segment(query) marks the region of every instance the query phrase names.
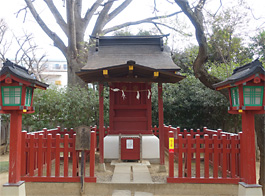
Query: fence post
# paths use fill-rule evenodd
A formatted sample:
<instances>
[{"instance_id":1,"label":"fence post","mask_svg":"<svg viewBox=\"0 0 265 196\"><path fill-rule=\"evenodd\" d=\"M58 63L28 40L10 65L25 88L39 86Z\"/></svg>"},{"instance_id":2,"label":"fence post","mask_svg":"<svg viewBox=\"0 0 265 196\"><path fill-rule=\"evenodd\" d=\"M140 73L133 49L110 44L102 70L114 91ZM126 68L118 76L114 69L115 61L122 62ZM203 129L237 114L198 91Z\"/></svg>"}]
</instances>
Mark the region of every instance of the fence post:
<instances>
[{"instance_id":1,"label":"fence post","mask_svg":"<svg viewBox=\"0 0 265 196\"><path fill-rule=\"evenodd\" d=\"M192 152L192 137L189 133L187 136L187 177L191 177L191 168Z\"/></svg>"},{"instance_id":2,"label":"fence post","mask_svg":"<svg viewBox=\"0 0 265 196\"><path fill-rule=\"evenodd\" d=\"M30 136L29 154L29 176L34 176L34 136L32 133Z\"/></svg>"},{"instance_id":3,"label":"fence post","mask_svg":"<svg viewBox=\"0 0 265 196\"><path fill-rule=\"evenodd\" d=\"M213 152L214 156L213 163L213 176L214 178L218 178L218 166L219 164L218 165L219 160L218 162L219 158L218 147L219 146L218 143L218 137L215 133L213 136L214 148Z\"/></svg>"},{"instance_id":4,"label":"fence post","mask_svg":"<svg viewBox=\"0 0 265 196\"><path fill-rule=\"evenodd\" d=\"M180 179L183 175L183 157L182 153L183 145L183 141L182 134L178 134L178 141L177 139L178 143L178 164L179 166L178 171L178 175Z\"/></svg>"},{"instance_id":5,"label":"fence post","mask_svg":"<svg viewBox=\"0 0 265 196\"><path fill-rule=\"evenodd\" d=\"M42 176L43 174L43 134L39 134L38 143L38 176Z\"/></svg>"},{"instance_id":6,"label":"fence post","mask_svg":"<svg viewBox=\"0 0 265 196\"><path fill-rule=\"evenodd\" d=\"M200 135L198 134L197 133L195 137L196 143L196 178L200 178Z\"/></svg>"},{"instance_id":7,"label":"fence post","mask_svg":"<svg viewBox=\"0 0 265 196\"><path fill-rule=\"evenodd\" d=\"M205 152L204 159L204 165L205 163L204 168L205 166L204 172L204 176L205 178L209 178L209 147L210 149L209 142L209 136L207 133L205 136L204 134L204 138L205 144L204 146L205 150L204 148Z\"/></svg>"},{"instance_id":8,"label":"fence post","mask_svg":"<svg viewBox=\"0 0 265 196\"><path fill-rule=\"evenodd\" d=\"M64 139L64 177L68 177L68 153L69 149L68 151L69 139L69 134L65 134Z\"/></svg>"},{"instance_id":9,"label":"fence post","mask_svg":"<svg viewBox=\"0 0 265 196\"><path fill-rule=\"evenodd\" d=\"M52 140L52 134L48 134L47 137L47 177L50 177L51 175L51 152L52 144L51 146Z\"/></svg>"},{"instance_id":10,"label":"fence post","mask_svg":"<svg viewBox=\"0 0 265 196\"><path fill-rule=\"evenodd\" d=\"M60 133L58 133L56 134L55 145L55 176L58 177L60 176Z\"/></svg>"},{"instance_id":11,"label":"fence post","mask_svg":"<svg viewBox=\"0 0 265 196\"><path fill-rule=\"evenodd\" d=\"M21 140L21 176L27 175L26 174L26 143L27 131L22 131Z\"/></svg>"},{"instance_id":12,"label":"fence post","mask_svg":"<svg viewBox=\"0 0 265 196\"><path fill-rule=\"evenodd\" d=\"M227 178L227 139L226 135L222 135L223 152L222 155L223 155L222 158L222 178Z\"/></svg>"},{"instance_id":13,"label":"fence post","mask_svg":"<svg viewBox=\"0 0 265 196\"><path fill-rule=\"evenodd\" d=\"M169 140L168 138L169 146L168 144L169 151L169 178L173 178L174 176L174 144L175 142L174 135L173 131L169 131L169 135L168 133L169 137L168 136Z\"/></svg>"},{"instance_id":14,"label":"fence post","mask_svg":"<svg viewBox=\"0 0 265 196\"><path fill-rule=\"evenodd\" d=\"M95 131L91 131L91 137L90 152L90 177L94 177L95 160L95 152L96 144L95 146L96 138L96 133Z\"/></svg>"}]
</instances>

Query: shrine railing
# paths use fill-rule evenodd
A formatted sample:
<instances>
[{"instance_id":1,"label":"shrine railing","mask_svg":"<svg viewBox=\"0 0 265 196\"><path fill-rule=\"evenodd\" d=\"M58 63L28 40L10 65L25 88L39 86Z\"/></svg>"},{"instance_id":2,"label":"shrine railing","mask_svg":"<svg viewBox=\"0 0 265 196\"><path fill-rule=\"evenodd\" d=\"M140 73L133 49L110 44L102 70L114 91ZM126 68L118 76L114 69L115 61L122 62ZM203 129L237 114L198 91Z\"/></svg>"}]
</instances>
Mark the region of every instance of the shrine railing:
<instances>
[{"instance_id":1,"label":"shrine railing","mask_svg":"<svg viewBox=\"0 0 265 196\"><path fill-rule=\"evenodd\" d=\"M48 130L43 128L43 131L26 133L28 132L24 131L22 132L21 161L21 180L28 182L80 182L81 166L81 151L75 151L75 141L76 135L73 129L68 130L66 129L61 130L59 126L55 129ZM90 150L84 152L84 182L96 182L96 177L94 176L95 160L96 137L96 133L92 127L91 131L91 135ZM89 158L89 162L85 161Z\"/></svg>"},{"instance_id":2,"label":"shrine railing","mask_svg":"<svg viewBox=\"0 0 265 196\"><path fill-rule=\"evenodd\" d=\"M240 180L240 141L241 134L237 134L224 132L220 129L216 131L205 128L202 130L186 130L180 131L180 128L165 127L164 129L165 135L168 134L167 140L169 141L169 138L174 138L174 146L173 150L168 148L169 146L167 141L166 147L169 151L169 175L167 179L168 183L228 183L237 184Z\"/></svg>"}]
</instances>

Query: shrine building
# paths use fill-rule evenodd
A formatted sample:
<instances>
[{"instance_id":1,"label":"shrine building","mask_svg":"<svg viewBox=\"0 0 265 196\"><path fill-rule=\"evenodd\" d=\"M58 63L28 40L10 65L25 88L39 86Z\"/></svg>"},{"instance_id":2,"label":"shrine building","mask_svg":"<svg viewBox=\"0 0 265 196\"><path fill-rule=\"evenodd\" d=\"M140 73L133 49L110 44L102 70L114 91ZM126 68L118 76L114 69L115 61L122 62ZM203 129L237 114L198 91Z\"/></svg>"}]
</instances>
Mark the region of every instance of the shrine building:
<instances>
[{"instance_id":1,"label":"shrine building","mask_svg":"<svg viewBox=\"0 0 265 196\"><path fill-rule=\"evenodd\" d=\"M159 132L163 133L163 110L162 83L176 83L185 78L178 73L180 69L172 60L170 50L168 46L164 45L163 36L106 36L102 37L93 37L95 44L91 49L88 57L89 61L77 74L81 79L87 83L99 83L99 140L100 162L102 163L106 160L120 159L123 160L137 160L146 159L152 161L160 160L160 164L164 165L164 138L153 135L152 130L152 111L151 96L152 98L151 86L154 82L158 84L159 123ZM103 90L105 86L109 89L109 131L108 135L104 137Z\"/></svg>"}]
</instances>

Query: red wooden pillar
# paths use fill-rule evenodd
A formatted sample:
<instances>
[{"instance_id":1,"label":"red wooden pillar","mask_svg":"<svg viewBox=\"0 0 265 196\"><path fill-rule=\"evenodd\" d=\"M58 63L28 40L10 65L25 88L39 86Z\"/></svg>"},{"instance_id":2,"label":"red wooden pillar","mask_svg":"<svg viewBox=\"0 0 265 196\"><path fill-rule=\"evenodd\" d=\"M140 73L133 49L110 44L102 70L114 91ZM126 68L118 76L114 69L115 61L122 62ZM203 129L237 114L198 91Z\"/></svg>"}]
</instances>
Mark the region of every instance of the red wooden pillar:
<instances>
[{"instance_id":1,"label":"red wooden pillar","mask_svg":"<svg viewBox=\"0 0 265 196\"><path fill-rule=\"evenodd\" d=\"M104 140L103 142L104 136L104 97L103 90L104 92L104 87L102 83L100 83L99 86L99 145L100 159L100 163L104 163L104 148L103 144Z\"/></svg>"},{"instance_id":2,"label":"red wooden pillar","mask_svg":"<svg viewBox=\"0 0 265 196\"><path fill-rule=\"evenodd\" d=\"M160 165L164 165L165 164L164 151L164 121L163 104L163 100L162 87L162 83L158 83L158 101L159 117L159 132L160 148Z\"/></svg>"},{"instance_id":3,"label":"red wooden pillar","mask_svg":"<svg viewBox=\"0 0 265 196\"><path fill-rule=\"evenodd\" d=\"M10 131L10 135L9 164L9 183L11 184L15 184L19 182L21 178L21 164L20 166L21 160L21 145L22 125L22 113L18 111L13 111L12 113L11 111Z\"/></svg>"},{"instance_id":4,"label":"red wooden pillar","mask_svg":"<svg viewBox=\"0 0 265 196\"><path fill-rule=\"evenodd\" d=\"M256 184L256 167L255 163L256 159L255 154L255 132L254 113L251 111L244 111L244 113L242 113L242 140L243 138L241 149L241 155L243 152L244 156L242 161L241 159L242 169L242 176L246 184Z\"/></svg>"}]
</instances>

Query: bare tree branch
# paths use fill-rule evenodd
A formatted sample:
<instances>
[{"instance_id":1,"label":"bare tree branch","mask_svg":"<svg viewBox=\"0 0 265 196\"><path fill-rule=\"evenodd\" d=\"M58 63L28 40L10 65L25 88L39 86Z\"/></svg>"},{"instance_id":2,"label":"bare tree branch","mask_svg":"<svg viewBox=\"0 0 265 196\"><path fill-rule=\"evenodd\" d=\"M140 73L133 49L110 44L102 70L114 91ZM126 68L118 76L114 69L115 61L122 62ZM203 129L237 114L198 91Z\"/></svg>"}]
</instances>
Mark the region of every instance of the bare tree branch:
<instances>
[{"instance_id":1,"label":"bare tree branch","mask_svg":"<svg viewBox=\"0 0 265 196\"><path fill-rule=\"evenodd\" d=\"M102 31L104 27L107 23L108 17L108 13L112 6L114 2L113 0L108 0L107 4L106 2L104 6L104 7L100 13L97 19L96 23L92 32L92 36L96 36L96 34L100 34Z\"/></svg>"},{"instance_id":2,"label":"bare tree branch","mask_svg":"<svg viewBox=\"0 0 265 196\"><path fill-rule=\"evenodd\" d=\"M55 6L52 0L44 0L50 10L54 17L57 23L61 28L65 34L67 37L68 35L68 31L66 22L65 22L57 8Z\"/></svg>"},{"instance_id":3,"label":"bare tree branch","mask_svg":"<svg viewBox=\"0 0 265 196\"><path fill-rule=\"evenodd\" d=\"M124 10L132 1L133 0L125 0L124 2L113 11L110 13L108 18L107 23L109 22Z\"/></svg>"},{"instance_id":4,"label":"bare tree branch","mask_svg":"<svg viewBox=\"0 0 265 196\"><path fill-rule=\"evenodd\" d=\"M129 22L124 23L113 27L108 28L102 31L103 34L106 34L123 28L126 27L134 25L136 25L144 23L153 23L153 20L155 20L163 18L171 17L183 12L184 11L178 11L180 12L175 12L171 14L167 15L159 16L152 17L137 21Z\"/></svg>"},{"instance_id":5,"label":"bare tree branch","mask_svg":"<svg viewBox=\"0 0 265 196\"><path fill-rule=\"evenodd\" d=\"M193 64L193 68L196 79L197 78L206 86L211 89L214 89L212 85L216 83L221 81L221 80L209 74L205 68L204 65L208 58L207 49L207 43L203 25L203 18L202 9L205 3L205 0L200 0L195 8L195 11L193 12L187 0L175 0L175 1L180 7L190 20L194 27L195 27L196 37L197 41L199 45L199 51L196 59ZM226 91L221 91L222 95L223 94L227 97L228 95Z\"/></svg>"},{"instance_id":6,"label":"bare tree branch","mask_svg":"<svg viewBox=\"0 0 265 196\"><path fill-rule=\"evenodd\" d=\"M67 57L67 48L63 42L56 33L51 31L41 18L37 12L31 1L32 0L25 0L26 3L33 16L39 25L43 30L53 41L55 46L61 50L65 57Z\"/></svg>"},{"instance_id":7,"label":"bare tree branch","mask_svg":"<svg viewBox=\"0 0 265 196\"><path fill-rule=\"evenodd\" d=\"M90 9L88 9L86 13L84 18L83 19L83 20L85 24L84 25L85 30L90 21L92 17L100 5L103 1L104 0L97 0L92 6Z\"/></svg>"}]
</instances>

